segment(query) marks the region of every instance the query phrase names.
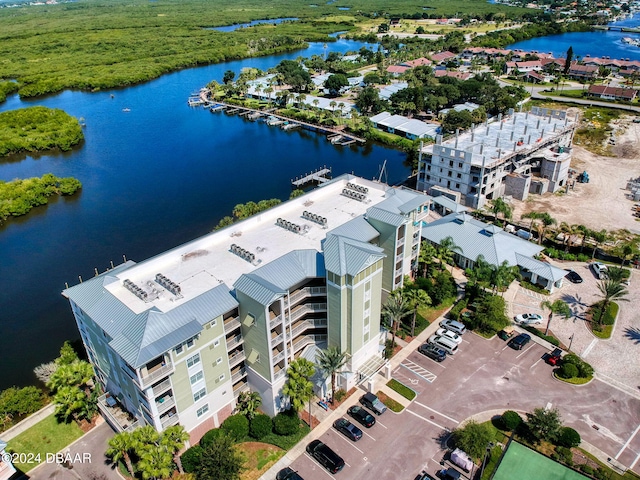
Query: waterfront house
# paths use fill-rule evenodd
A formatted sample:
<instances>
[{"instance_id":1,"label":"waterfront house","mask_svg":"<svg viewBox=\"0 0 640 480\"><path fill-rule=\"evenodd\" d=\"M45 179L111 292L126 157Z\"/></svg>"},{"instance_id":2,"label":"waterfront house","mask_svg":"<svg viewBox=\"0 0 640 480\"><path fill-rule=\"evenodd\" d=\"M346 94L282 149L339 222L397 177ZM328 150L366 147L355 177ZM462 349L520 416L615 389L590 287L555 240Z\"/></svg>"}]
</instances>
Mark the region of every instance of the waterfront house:
<instances>
[{"instance_id":1,"label":"waterfront house","mask_svg":"<svg viewBox=\"0 0 640 480\"><path fill-rule=\"evenodd\" d=\"M282 392L290 362L302 356L314 358L316 349L334 345L349 355L345 373L338 375L337 386L347 391L366 381L383 366L384 333L380 324L381 305L388 293L402 287L406 275L411 276L418 263L422 223L428 213L430 198L423 194L345 174L304 195L138 263L129 261L65 290L83 342L101 388L106 392L98 401L98 407L109 424L117 431L131 430L141 425L151 425L159 431L179 423L190 433L192 445L207 431L218 426L233 412L239 394L250 390L261 394L263 412L273 415L289 406ZM327 392L325 385L316 385L316 392L322 396Z\"/></svg>"},{"instance_id":2,"label":"waterfront house","mask_svg":"<svg viewBox=\"0 0 640 480\"><path fill-rule=\"evenodd\" d=\"M411 119L400 115L393 115L386 111L378 114L370 118L375 128L402 136L412 140L422 138L434 139L440 128L439 125L427 123L415 119Z\"/></svg>"},{"instance_id":3,"label":"waterfront house","mask_svg":"<svg viewBox=\"0 0 640 480\"><path fill-rule=\"evenodd\" d=\"M575 62L572 62L569 69L567 76L572 79L577 80L584 81L588 81L595 80L597 76L599 71L599 67L595 66L585 65L579 64Z\"/></svg>"},{"instance_id":4,"label":"waterfront house","mask_svg":"<svg viewBox=\"0 0 640 480\"><path fill-rule=\"evenodd\" d=\"M603 85L590 85L588 92L589 96L612 100L622 100L631 101L635 99L637 95L637 90L632 88L614 87Z\"/></svg>"}]
</instances>

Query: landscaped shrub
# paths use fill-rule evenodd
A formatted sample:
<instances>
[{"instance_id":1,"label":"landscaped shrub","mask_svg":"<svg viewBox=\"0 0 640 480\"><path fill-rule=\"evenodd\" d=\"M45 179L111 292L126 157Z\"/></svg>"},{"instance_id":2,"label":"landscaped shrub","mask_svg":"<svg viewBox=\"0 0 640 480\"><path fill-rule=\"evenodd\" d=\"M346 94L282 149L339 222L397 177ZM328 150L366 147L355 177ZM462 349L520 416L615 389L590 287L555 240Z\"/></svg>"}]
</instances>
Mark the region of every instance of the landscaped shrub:
<instances>
[{"instance_id":1,"label":"landscaped shrub","mask_svg":"<svg viewBox=\"0 0 640 480\"><path fill-rule=\"evenodd\" d=\"M508 410L503 413L501 417L501 422L504 429L510 431L515 431L519 426L522 422L522 419L518 413L514 411Z\"/></svg>"},{"instance_id":2,"label":"landscaped shrub","mask_svg":"<svg viewBox=\"0 0 640 480\"><path fill-rule=\"evenodd\" d=\"M591 259L591 257L585 254L581 254L583 253L577 255L577 261L582 262L589 262Z\"/></svg>"},{"instance_id":3,"label":"landscaped shrub","mask_svg":"<svg viewBox=\"0 0 640 480\"><path fill-rule=\"evenodd\" d=\"M560 369L559 375L563 378L567 379L574 378L578 377L579 373L577 366L571 363L564 363Z\"/></svg>"},{"instance_id":4,"label":"landscaped shrub","mask_svg":"<svg viewBox=\"0 0 640 480\"><path fill-rule=\"evenodd\" d=\"M455 320L458 320L462 311L466 308L468 304L468 300L464 297L463 299L456 303L456 304L449 312L448 317Z\"/></svg>"},{"instance_id":5,"label":"landscaped shrub","mask_svg":"<svg viewBox=\"0 0 640 480\"><path fill-rule=\"evenodd\" d=\"M565 447L560 446L556 447L556 452L559 458L559 460L569 466L573 466L573 455L571 449L566 447Z\"/></svg>"},{"instance_id":6,"label":"landscaped shrub","mask_svg":"<svg viewBox=\"0 0 640 480\"><path fill-rule=\"evenodd\" d=\"M182 454L180 458L184 471L188 473L194 473L198 468L202 459L203 449L200 444L196 444L188 449Z\"/></svg>"},{"instance_id":7,"label":"landscaped shrub","mask_svg":"<svg viewBox=\"0 0 640 480\"><path fill-rule=\"evenodd\" d=\"M27 415L38 411L43 405L43 391L35 386L22 387L24 388L12 387L8 388L0 392L0 415L15 417L13 416Z\"/></svg>"},{"instance_id":8,"label":"landscaped shrub","mask_svg":"<svg viewBox=\"0 0 640 480\"><path fill-rule=\"evenodd\" d=\"M340 389L335 392L335 400L338 402L340 402L345 398L346 394L345 390L344 389Z\"/></svg>"},{"instance_id":9,"label":"landscaped shrub","mask_svg":"<svg viewBox=\"0 0 640 480\"><path fill-rule=\"evenodd\" d=\"M590 466L587 464L581 464L579 467L580 470L584 473L588 475L593 475L594 473L594 469Z\"/></svg>"},{"instance_id":10,"label":"landscaped shrub","mask_svg":"<svg viewBox=\"0 0 640 480\"><path fill-rule=\"evenodd\" d=\"M204 434L199 443L204 449L209 446L213 443L214 439L224 434L224 432L220 428L216 428L210 430Z\"/></svg>"},{"instance_id":11,"label":"landscaped shrub","mask_svg":"<svg viewBox=\"0 0 640 480\"><path fill-rule=\"evenodd\" d=\"M272 421L273 423L273 429L276 434L281 435L292 435L298 432L300 427L300 423L299 419L295 413L296 412L288 411L286 412L280 413L275 416Z\"/></svg>"},{"instance_id":12,"label":"landscaped shrub","mask_svg":"<svg viewBox=\"0 0 640 480\"><path fill-rule=\"evenodd\" d=\"M584 361L578 356L574 354L567 354L563 359L563 365L567 363L573 364L577 367L578 371L578 376L581 378L588 378L593 376L593 367L588 363Z\"/></svg>"},{"instance_id":13,"label":"landscaped shrub","mask_svg":"<svg viewBox=\"0 0 640 480\"><path fill-rule=\"evenodd\" d=\"M250 421L249 428L249 432L250 436L258 440L260 440L265 436L272 432L272 423L271 419L268 415L262 414L258 414Z\"/></svg>"},{"instance_id":14,"label":"landscaped shrub","mask_svg":"<svg viewBox=\"0 0 640 480\"><path fill-rule=\"evenodd\" d=\"M578 432L572 428L568 427L563 427L558 435L557 444L563 447L569 447L567 448L576 447L581 443L581 438Z\"/></svg>"},{"instance_id":15,"label":"landscaped shrub","mask_svg":"<svg viewBox=\"0 0 640 480\"><path fill-rule=\"evenodd\" d=\"M249 422L245 415L241 414L236 414L227 418L221 425L220 429L225 432L235 440L233 441L239 441L245 438L249 433Z\"/></svg>"},{"instance_id":16,"label":"landscaped shrub","mask_svg":"<svg viewBox=\"0 0 640 480\"><path fill-rule=\"evenodd\" d=\"M544 335L544 333L536 328L532 326L521 326L530 333L547 341L553 345L555 346L559 346L560 344L559 340L556 338L550 335Z\"/></svg>"}]
</instances>

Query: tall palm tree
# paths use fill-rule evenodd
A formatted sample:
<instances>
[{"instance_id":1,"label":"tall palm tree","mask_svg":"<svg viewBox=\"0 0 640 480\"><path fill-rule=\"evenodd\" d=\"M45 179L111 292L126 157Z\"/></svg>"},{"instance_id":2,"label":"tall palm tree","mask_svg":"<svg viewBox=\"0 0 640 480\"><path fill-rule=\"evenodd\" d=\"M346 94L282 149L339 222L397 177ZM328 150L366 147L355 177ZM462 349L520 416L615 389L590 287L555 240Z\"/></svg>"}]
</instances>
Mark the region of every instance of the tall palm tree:
<instances>
[{"instance_id":1,"label":"tall palm tree","mask_svg":"<svg viewBox=\"0 0 640 480\"><path fill-rule=\"evenodd\" d=\"M256 413L262 402L261 395L257 392L241 392L238 397L237 405L237 409L239 413L243 414L250 420L254 417Z\"/></svg>"},{"instance_id":2,"label":"tall palm tree","mask_svg":"<svg viewBox=\"0 0 640 480\"><path fill-rule=\"evenodd\" d=\"M387 319L391 326L392 336L392 345L395 345L395 339L397 330L402 319L409 315L411 312L405 300L400 292L389 296L382 308L382 316Z\"/></svg>"},{"instance_id":3,"label":"tall palm tree","mask_svg":"<svg viewBox=\"0 0 640 480\"><path fill-rule=\"evenodd\" d=\"M590 231L590 237L596 242L596 246L594 248L592 252L592 261L595 257L595 254L598 248L605 242L609 239L609 233L604 229L598 231Z\"/></svg>"},{"instance_id":4,"label":"tall palm tree","mask_svg":"<svg viewBox=\"0 0 640 480\"><path fill-rule=\"evenodd\" d=\"M498 214L502 213L504 219L508 219L512 217L512 208L502 197L491 200L491 210L494 216L495 220L498 220Z\"/></svg>"},{"instance_id":5,"label":"tall palm tree","mask_svg":"<svg viewBox=\"0 0 640 480\"><path fill-rule=\"evenodd\" d=\"M176 425L169 427L163 431L160 442L172 454L173 460L182 475L184 472L181 462L179 453L184 447L186 441L189 440L190 436L185 430L182 425Z\"/></svg>"},{"instance_id":6,"label":"tall palm tree","mask_svg":"<svg viewBox=\"0 0 640 480\"><path fill-rule=\"evenodd\" d=\"M105 453L105 455L111 459L114 464L117 464L120 460L124 460L127 469L131 477L134 477L135 473L131 459L131 452L133 451L135 442L131 433L126 431L117 434L107 441L109 446Z\"/></svg>"},{"instance_id":7,"label":"tall palm tree","mask_svg":"<svg viewBox=\"0 0 640 480\"><path fill-rule=\"evenodd\" d=\"M563 316L565 319L569 319L572 314L570 307L567 303L560 299L556 299L556 300L552 302L549 300L541 301L540 308L549 310L549 313L547 325L544 334L547 335L553 315L556 314Z\"/></svg>"},{"instance_id":8,"label":"tall palm tree","mask_svg":"<svg viewBox=\"0 0 640 480\"><path fill-rule=\"evenodd\" d=\"M407 303L413 311L411 329L411 335L413 338L415 331L415 326L417 314L418 309L422 306L431 305L432 300L425 290L418 288L409 288L404 290L403 295Z\"/></svg>"},{"instance_id":9,"label":"tall palm tree","mask_svg":"<svg viewBox=\"0 0 640 480\"><path fill-rule=\"evenodd\" d=\"M523 214L521 218L526 218L531 220L529 228L529 233L530 233L533 227L534 223L534 221L540 219L542 215L538 212L532 211L525 214Z\"/></svg>"},{"instance_id":10,"label":"tall palm tree","mask_svg":"<svg viewBox=\"0 0 640 480\"><path fill-rule=\"evenodd\" d=\"M619 282L609 279L604 279L598 283L597 287L600 292L600 297L603 298L600 313L597 321L600 326L605 312L611 302L615 300L622 301L629 301L629 299L625 298L629 293L625 286Z\"/></svg>"},{"instance_id":11,"label":"tall palm tree","mask_svg":"<svg viewBox=\"0 0 640 480\"><path fill-rule=\"evenodd\" d=\"M331 376L331 400L332 404L335 394L335 390L336 376L345 366L348 360L347 353L345 352L341 352L339 348L335 346L331 346L324 350L319 351L316 356L316 366L326 374Z\"/></svg>"},{"instance_id":12,"label":"tall palm tree","mask_svg":"<svg viewBox=\"0 0 640 480\"><path fill-rule=\"evenodd\" d=\"M442 267L444 267L444 264L450 262L452 266L451 271L453 274L454 260L454 252L462 253L462 248L455 244L454 240L451 236L447 236L440 241L438 246L436 247L437 251L437 255L441 263Z\"/></svg>"},{"instance_id":13,"label":"tall palm tree","mask_svg":"<svg viewBox=\"0 0 640 480\"><path fill-rule=\"evenodd\" d=\"M166 479L170 477L172 472L171 466L173 458L172 454L164 446L152 444L144 448L140 455L137 465L138 469L144 480L155 480Z\"/></svg>"},{"instance_id":14,"label":"tall palm tree","mask_svg":"<svg viewBox=\"0 0 640 480\"><path fill-rule=\"evenodd\" d=\"M424 240L421 245L419 256L419 263L423 264L423 277L426 277L428 268L433 262L434 257L436 257L437 253L437 249L433 244L428 241Z\"/></svg>"},{"instance_id":15,"label":"tall palm tree","mask_svg":"<svg viewBox=\"0 0 640 480\"><path fill-rule=\"evenodd\" d=\"M538 240L538 244L541 244L543 239L546 234L547 229L552 225L558 224L557 223L557 221L546 212L545 212L541 214L540 218L542 222L543 226L541 233Z\"/></svg>"},{"instance_id":16,"label":"tall palm tree","mask_svg":"<svg viewBox=\"0 0 640 480\"><path fill-rule=\"evenodd\" d=\"M515 279L520 277L518 266L510 266L506 260L499 265L489 265L490 272L489 279L490 284L494 287L494 293L501 290L501 296L505 293L502 291L502 287L508 287Z\"/></svg>"},{"instance_id":17,"label":"tall palm tree","mask_svg":"<svg viewBox=\"0 0 640 480\"><path fill-rule=\"evenodd\" d=\"M296 411L300 411L305 407L306 403L313 395L313 385L310 379L315 374L315 368L313 363L301 357L291 362L287 371L287 381L284 385L282 390L284 395L288 396L292 407Z\"/></svg>"}]
</instances>

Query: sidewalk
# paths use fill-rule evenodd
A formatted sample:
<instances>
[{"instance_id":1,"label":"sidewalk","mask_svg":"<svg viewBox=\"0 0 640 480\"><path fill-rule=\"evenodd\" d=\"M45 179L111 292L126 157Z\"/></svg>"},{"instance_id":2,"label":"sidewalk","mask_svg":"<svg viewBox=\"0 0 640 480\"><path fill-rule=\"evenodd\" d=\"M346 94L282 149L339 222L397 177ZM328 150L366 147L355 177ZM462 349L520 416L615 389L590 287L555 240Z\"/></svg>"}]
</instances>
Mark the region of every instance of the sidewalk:
<instances>
[{"instance_id":1,"label":"sidewalk","mask_svg":"<svg viewBox=\"0 0 640 480\"><path fill-rule=\"evenodd\" d=\"M17 424L4 432L0 433L0 438L6 442L14 438L34 425L55 412L55 404L51 403L40 410L34 413Z\"/></svg>"}]
</instances>

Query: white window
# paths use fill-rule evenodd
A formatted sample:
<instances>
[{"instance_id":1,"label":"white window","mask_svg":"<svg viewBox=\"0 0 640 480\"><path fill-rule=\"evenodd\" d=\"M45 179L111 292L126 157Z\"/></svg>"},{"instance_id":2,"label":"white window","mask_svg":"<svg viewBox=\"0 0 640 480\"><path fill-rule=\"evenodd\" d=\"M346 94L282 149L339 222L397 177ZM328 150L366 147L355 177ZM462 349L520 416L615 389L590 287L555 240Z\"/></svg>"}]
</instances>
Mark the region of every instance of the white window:
<instances>
[{"instance_id":1,"label":"white window","mask_svg":"<svg viewBox=\"0 0 640 480\"><path fill-rule=\"evenodd\" d=\"M177 354L181 354L183 351L183 345L181 344L174 348L175 353Z\"/></svg>"},{"instance_id":2,"label":"white window","mask_svg":"<svg viewBox=\"0 0 640 480\"><path fill-rule=\"evenodd\" d=\"M201 370L190 376L190 381L191 385L195 384L196 383L204 378L203 371Z\"/></svg>"},{"instance_id":3,"label":"white window","mask_svg":"<svg viewBox=\"0 0 640 480\"><path fill-rule=\"evenodd\" d=\"M200 363L200 354L198 353L192 356L187 359L187 364L188 368L190 368Z\"/></svg>"},{"instance_id":4,"label":"white window","mask_svg":"<svg viewBox=\"0 0 640 480\"><path fill-rule=\"evenodd\" d=\"M214 321L210 322L210 324L213 328L214 327L217 325L217 320L212 320Z\"/></svg>"},{"instance_id":5,"label":"white window","mask_svg":"<svg viewBox=\"0 0 640 480\"><path fill-rule=\"evenodd\" d=\"M202 398L206 396L206 388L202 387L204 388L202 388L193 394L194 402L196 402L200 400Z\"/></svg>"},{"instance_id":6,"label":"white window","mask_svg":"<svg viewBox=\"0 0 640 480\"><path fill-rule=\"evenodd\" d=\"M215 340L214 343L214 347L218 347L220 344L220 340Z\"/></svg>"},{"instance_id":7,"label":"white window","mask_svg":"<svg viewBox=\"0 0 640 480\"><path fill-rule=\"evenodd\" d=\"M186 346L188 349L194 346L194 337L191 338L186 341Z\"/></svg>"},{"instance_id":8,"label":"white window","mask_svg":"<svg viewBox=\"0 0 640 480\"><path fill-rule=\"evenodd\" d=\"M222 362L222 357L220 357L216 360L216 364L221 364Z\"/></svg>"},{"instance_id":9,"label":"white window","mask_svg":"<svg viewBox=\"0 0 640 480\"><path fill-rule=\"evenodd\" d=\"M223 381L225 377L225 375L223 374L221 374L218 379L218 381Z\"/></svg>"},{"instance_id":10,"label":"white window","mask_svg":"<svg viewBox=\"0 0 640 480\"><path fill-rule=\"evenodd\" d=\"M197 412L197 416L200 417L206 413L207 413L209 409L209 405L207 404L205 404L205 405L198 409Z\"/></svg>"}]
</instances>

